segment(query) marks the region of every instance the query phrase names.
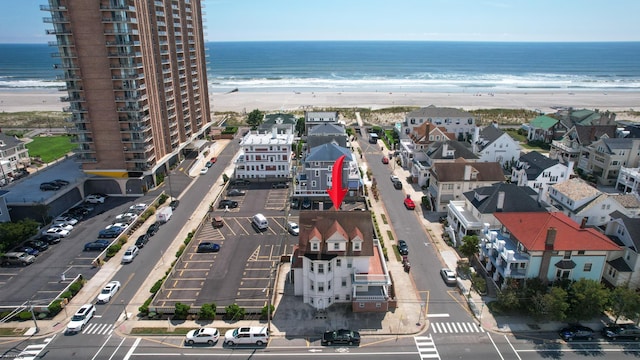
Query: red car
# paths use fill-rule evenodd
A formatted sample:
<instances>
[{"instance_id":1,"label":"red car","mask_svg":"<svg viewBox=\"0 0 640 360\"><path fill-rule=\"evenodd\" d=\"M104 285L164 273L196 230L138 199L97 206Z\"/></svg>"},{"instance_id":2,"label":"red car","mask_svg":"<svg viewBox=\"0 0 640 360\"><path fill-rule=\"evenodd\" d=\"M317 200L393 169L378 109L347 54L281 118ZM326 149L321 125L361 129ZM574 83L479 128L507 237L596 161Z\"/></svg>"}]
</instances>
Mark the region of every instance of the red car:
<instances>
[{"instance_id":1,"label":"red car","mask_svg":"<svg viewBox=\"0 0 640 360\"><path fill-rule=\"evenodd\" d=\"M383 164L387 164L389 163L389 159L385 156L382 157L382 162Z\"/></svg>"},{"instance_id":2,"label":"red car","mask_svg":"<svg viewBox=\"0 0 640 360\"><path fill-rule=\"evenodd\" d=\"M217 157L212 157L210 160L211 163L214 164L216 163L217 159Z\"/></svg>"},{"instance_id":3,"label":"red car","mask_svg":"<svg viewBox=\"0 0 640 360\"><path fill-rule=\"evenodd\" d=\"M405 207L409 210L413 210L415 209L415 205L414 201L411 198L407 196L407 198L405 198L404 203Z\"/></svg>"}]
</instances>

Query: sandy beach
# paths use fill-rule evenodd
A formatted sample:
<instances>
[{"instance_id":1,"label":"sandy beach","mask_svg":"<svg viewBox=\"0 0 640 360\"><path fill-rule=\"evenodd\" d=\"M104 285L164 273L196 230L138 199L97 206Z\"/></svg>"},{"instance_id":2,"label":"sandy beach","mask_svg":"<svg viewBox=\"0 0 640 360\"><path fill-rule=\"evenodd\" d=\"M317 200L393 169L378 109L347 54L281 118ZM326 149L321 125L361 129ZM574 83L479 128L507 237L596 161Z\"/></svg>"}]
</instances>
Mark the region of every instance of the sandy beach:
<instances>
[{"instance_id":1,"label":"sandy beach","mask_svg":"<svg viewBox=\"0 0 640 360\"><path fill-rule=\"evenodd\" d=\"M241 88L238 92L228 93L209 93L213 112L249 112L255 109L263 111L290 111L310 109L364 107L372 110L397 106L424 106L433 105L441 107L453 107L468 110L483 108L497 108L539 110L545 113L555 112L555 107L568 107L607 110L618 113L640 110L640 92L569 92L565 91L492 93L476 93L386 92L243 92ZM60 102L60 98L66 96L66 92L53 89L0 89L0 111L5 112L38 111L61 111L67 103Z\"/></svg>"}]
</instances>

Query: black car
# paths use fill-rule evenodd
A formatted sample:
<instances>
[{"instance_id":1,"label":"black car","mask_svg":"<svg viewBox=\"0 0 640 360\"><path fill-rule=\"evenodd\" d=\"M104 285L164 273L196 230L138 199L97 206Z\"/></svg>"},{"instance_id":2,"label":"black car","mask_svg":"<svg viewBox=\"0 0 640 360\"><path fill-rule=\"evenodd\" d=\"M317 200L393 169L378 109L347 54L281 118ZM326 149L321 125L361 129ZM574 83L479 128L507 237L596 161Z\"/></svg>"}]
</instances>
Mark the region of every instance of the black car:
<instances>
[{"instance_id":1,"label":"black car","mask_svg":"<svg viewBox=\"0 0 640 360\"><path fill-rule=\"evenodd\" d=\"M198 245L197 250L198 254L199 253L218 252L220 249L220 245L215 243L209 242L202 242Z\"/></svg>"},{"instance_id":2,"label":"black car","mask_svg":"<svg viewBox=\"0 0 640 360\"><path fill-rule=\"evenodd\" d=\"M144 234L140 236L139 236L135 244L138 248L143 248L145 244L149 241L149 236L148 234Z\"/></svg>"},{"instance_id":3,"label":"black car","mask_svg":"<svg viewBox=\"0 0 640 360\"><path fill-rule=\"evenodd\" d=\"M238 189L231 189L227 192L227 196L244 196L245 194L245 192Z\"/></svg>"},{"instance_id":4,"label":"black car","mask_svg":"<svg viewBox=\"0 0 640 360\"><path fill-rule=\"evenodd\" d=\"M38 240L30 240L25 243L25 247L26 246L36 249L41 252L47 250L49 246L48 243Z\"/></svg>"},{"instance_id":5,"label":"black car","mask_svg":"<svg viewBox=\"0 0 640 360\"><path fill-rule=\"evenodd\" d=\"M275 189L285 189L289 187L289 185L288 184L283 182L278 182L280 183L276 183L272 184L272 188Z\"/></svg>"},{"instance_id":6,"label":"black car","mask_svg":"<svg viewBox=\"0 0 640 360\"><path fill-rule=\"evenodd\" d=\"M293 198L291 201L291 208L294 209L299 209L300 207L300 200L297 198Z\"/></svg>"},{"instance_id":7,"label":"black car","mask_svg":"<svg viewBox=\"0 0 640 360\"><path fill-rule=\"evenodd\" d=\"M400 181L394 181L393 184L394 188L399 190L402 189L402 182Z\"/></svg>"},{"instance_id":8,"label":"black car","mask_svg":"<svg viewBox=\"0 0 640 360\"><path fill-rule=\"evenodd\" d=\"M305 209L310 209L311 207L311 201L307 198L305 197L302 202L302 208Z\"/></svg>"},{"instance_id":9,"label":"black car","mask_svg":"<svg viewBox=\"0 0 640 360\"><path fill-rule=\"evenodd\" d=\"M179 200L175 199L176 200L172 200L169 204L170 208L173 210L175 210L177 208L179 204Z\"/></svg>"},{"instance_id":10,"label":"black car","mask_svg":"<svg viewBox=\"0 0 640 360\"><path fill-rule=\"evenodd\" d=\"M570 341L576 339L583 339L590 340L593 338L594 332L591 328L585 326L579 325L572 325L567 327L563 328L559 331L559 334L562 339L566 341Z\"/></svg>"},{"instance_id":11,"label":"black car","mask_svg":"<svg viewBox=\"0 0 640 360\"><path fill-rule=\"evenodd\" d=\"M151 224L149 228L147 229L146 234L150 237L156 234L158 231L160 227L160 225L158 222L154 222L156 223Z\"/></svg>"},{"instance_id":12,"label":"black car","mask_svg":"<svg viewBox=\"0 0 640 360\"><path fill-rule=\"evenodd\" d=\"M219 201L219 208L227 208L225 207L232 208L237 208L238 206L238 202L236 201L226 199Z\"/></svg>"},{"instance_id":13,"label":"black car","mask_svg":"<svg viewBox=\"0 0 640 360\"><path fill-rule=\"evenodd\" d=\"M70 184L70 182L65 180L59 179L57 179L50 182L52 183L61 187L62 187L66 186Z\"/></svg>"},{"instance_id":14,"label":"black car","mask_svg":"<svg viewBox=\"0 0 640 360\"><path fill-rule=\"evenodd\" d=\"M231 185L243 186L247 186L251 184L250 180L244 179L233 179L229 181Z\"/></svg>"},{"instance_id":15,"label":"black car","mask_svg":"<svg viewBox=\"0 0 640 360\"><path fill-rule=\"evenodd\" d=\"M109 245L109 243L108 242L100 241L93 241L95 242L90 242L85 244L83 250L86 251L102 251L106 249Z\"/></svg>"},{"instance_id":16,"label":"black car","mask_svg":"<svg viewBox=\"0 0 640 360\"><path fill-rule=\"evenodd\" d=\"M341 329L334 331L328 331L324 333L321 342L322 345L347 344L348 345L356 345L360 344L360 336L359 332L346 329Z\"/></svg>"},{"instance_id":17,"label":"black car","mask_svg":"<svg viewBox=\"0 0 640 360\"><path fill-rule=\"evenodd\" d=\"M48 245L57 244L61 241L61 238L46 234L42 235L35 240L38 240L47 243Z\"/></svg>"},{"instance_id":18,"label":"black car","mask_svg":"<svg viewBox=\"0 0 640 360\"><path fill-rule=\"evenodd\" d=\"M40 190L45 191L53 191L58 190L62 187L52 182L44 182L46 183L41 183L40 188Z\"/></svg>"},{"instance_id":19,"label":"black car","mask_svg":"<svg viewBox=\"0 0 640 360\"><path fill-rule=\"evenodd\" d=\"M398 240L398 245L397 243L398 250L401 255L408 255L408 246L405 240Z\"/></svg>"},{"instance_id":20,"label":"black car","mask_svg":"<svg viewBox=\"0 0 640 360\"><path fill-rule=\"evenodd\" d=\"M608 339L613 341L619 339L628 339L636 341L640 340L640 328L632 324L619 324L607 326L602 329L602 335Z\"/></svg>"}]
</instances>

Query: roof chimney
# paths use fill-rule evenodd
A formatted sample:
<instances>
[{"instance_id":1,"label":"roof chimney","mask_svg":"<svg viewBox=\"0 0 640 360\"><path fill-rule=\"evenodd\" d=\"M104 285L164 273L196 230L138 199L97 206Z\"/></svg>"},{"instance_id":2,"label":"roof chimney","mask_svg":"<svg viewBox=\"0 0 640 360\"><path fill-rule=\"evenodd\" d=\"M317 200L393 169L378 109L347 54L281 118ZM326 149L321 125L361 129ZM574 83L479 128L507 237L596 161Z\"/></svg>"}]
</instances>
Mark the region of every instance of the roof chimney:
<instances>
[{"instance_id":1,"label":"roof chimney","mask_svg":"<svg viewBox=\"0 0 640 360\"><path fill-rule=\"evenodd\" d=\"M545 242L545 246L546 250L552 250L554 246L557 231L554 227L550 227L547 231L547 236Z\"/></svg>"},{"instance_id":2,"label":"roof chimney","mask_svg":"<svg viewBox=\"0 0 640 360\"><path fill-rule=\"evenodd\" d=\"M505 192L503 191L499 191L498 194L497 202L496 207L496 211L501 212L503 211L505 196Z\"/></svg>"},{"instance_id":3,"label":"roof chimney","mask_svg":"<svg viewBox=\"0 0 640 360\"><path fill-rule=\"evenodd\" d=\"M445 141L442 146L442 157L445 158L447 157L448 147L448 145L446 141Z\"/></svg>"},{"instance_id":4,"label":"roof chimney","mask_svg":"<svg viewBox=\"0 0 640 360\"><path fill-rule=\"evenodd\" d=\"M588 217L583 217L581 222L580 227L582 229L584 229L588 220Z\"/></svg>"},{"instance_id":5,"label":"roof chimney","mask_svg":"<svg viewBox=\"0 0 640 360\"><path fill-rule=\"evenodd\" d=\"M464 172L464 180L470 180L471 178L472 166L470 165L465 165Z\"/></svg>"},{"instance_id":6,"label":"roof chimney","mask_svg":"<svg viewBox=\"0 0 640 360\"><path fill-rule=\"evenodd\" d=\"M272 139L276 139L277 137L277 129L274 125L274 127L272 127Z\"/></svg>"}]
</instances>

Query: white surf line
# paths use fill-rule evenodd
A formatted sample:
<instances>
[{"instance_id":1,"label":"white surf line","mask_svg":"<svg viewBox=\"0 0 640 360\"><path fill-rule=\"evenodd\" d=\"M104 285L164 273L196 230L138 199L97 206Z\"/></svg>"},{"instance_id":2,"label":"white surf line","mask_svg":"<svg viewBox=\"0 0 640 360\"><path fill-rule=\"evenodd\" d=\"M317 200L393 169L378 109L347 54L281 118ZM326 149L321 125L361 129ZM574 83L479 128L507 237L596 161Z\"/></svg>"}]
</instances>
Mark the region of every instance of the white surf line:
<instances>
[{"instance_id":1,"label":"white surf line","mask_svg":"<svg viewBox=\"0 0 640 360\"><path fill-rule=\"evenodd\" d=\"M134 343L123 359L124 360L129 360L136 348L141 340L141 338L136 338L135 342Z\"/></svg>"}]
</instances>

